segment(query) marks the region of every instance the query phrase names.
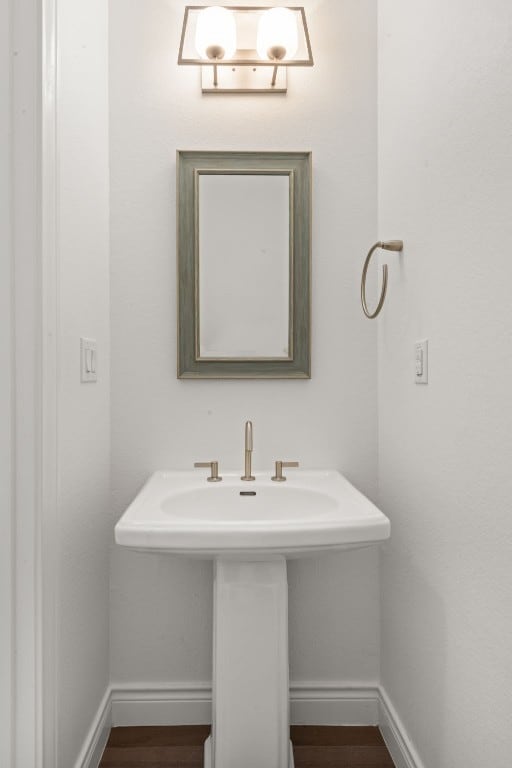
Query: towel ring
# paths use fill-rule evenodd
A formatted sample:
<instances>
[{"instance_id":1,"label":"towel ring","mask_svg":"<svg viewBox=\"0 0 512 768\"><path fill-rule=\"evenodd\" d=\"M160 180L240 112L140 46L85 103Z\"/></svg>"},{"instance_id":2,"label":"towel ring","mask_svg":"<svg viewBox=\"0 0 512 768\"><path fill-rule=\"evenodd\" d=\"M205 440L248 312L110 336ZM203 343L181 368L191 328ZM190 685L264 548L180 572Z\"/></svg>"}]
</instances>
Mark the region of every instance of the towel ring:
<instances>
[{"instance_id":1,"label":"towel ring","mask_svg":"<svg viewBox=\"0 0 512 768\"><path fill-rule=\"evenodd\" d=\"M369 251L364 264L361 281L361 300L363 311L367 318L372 319L376 318L379 314L383 306L387 294L388 274L388 266L385 264L382 269L382 289L380 298L376 308L373 313L369 311L366 300L366 283L367 273L370 261L373 254L377 249L381 248L385 250L401 252L403 249L403 241L399 240L392 240L390 241L379 241L373 245Z\"/></svg>"}]
</instances>

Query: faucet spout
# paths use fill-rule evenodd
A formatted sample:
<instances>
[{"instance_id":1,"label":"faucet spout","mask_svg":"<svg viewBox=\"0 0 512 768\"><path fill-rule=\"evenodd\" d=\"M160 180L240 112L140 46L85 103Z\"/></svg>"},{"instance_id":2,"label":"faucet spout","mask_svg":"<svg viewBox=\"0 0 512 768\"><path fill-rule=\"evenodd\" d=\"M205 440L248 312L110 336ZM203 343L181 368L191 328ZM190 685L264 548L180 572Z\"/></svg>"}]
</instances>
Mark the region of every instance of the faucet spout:
<instances>
[{"instance_id":1,"label":"faucet spout","mask_svg":"<svg viewBox=\"0 0 512 768\"><path fill-rule=\"evenodd\" d=\"M247 421L245 424L245 451L253 451L253 427L251 421Z\"/></svg>"},{"instance_id":2,"label":"faucet spout","mask_svg":"<svg viewBox=\"0 0 512 768\"><path fill-rule=\"evenodd\" d=\"M253 440L253 427L251 421L246 421L245 426L245 473L240 479L244 481L252 481L256 479L252 474L252 462Z\"/></svg>"}]
</instances>

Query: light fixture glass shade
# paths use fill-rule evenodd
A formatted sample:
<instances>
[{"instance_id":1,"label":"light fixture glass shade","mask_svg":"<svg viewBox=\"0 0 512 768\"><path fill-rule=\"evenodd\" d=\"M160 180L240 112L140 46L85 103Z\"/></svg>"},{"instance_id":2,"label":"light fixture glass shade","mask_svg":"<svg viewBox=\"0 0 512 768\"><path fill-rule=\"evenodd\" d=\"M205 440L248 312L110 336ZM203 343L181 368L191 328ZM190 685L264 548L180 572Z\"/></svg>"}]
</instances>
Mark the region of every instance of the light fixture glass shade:
<instances>
[{"instance_id":1,"label":"light fixture glass shade","mask_svg":"<svg viewBox=\"0 0 512 768\"><path fill-rule=\"evenodd\" d=\"M213 6L203 9L198 16L195 37L195 46L200 57L205 60L226 59L231 59L237 48L235 18L233 12L221 6Z\"/></svg>"},{"instance_id":2,"label":"light fixture glass shade","mask_svg":"<svg viewBox=\"0 0 512 768\"><path fill-rule=\"evenodd\" d=\"M269 9L262 14L259 22L257 38L257 52L261 59L281 61L291 59L296 54L298 47L298 38L297 19L295 13L288 8L279 7Z\"/></svg>"}]
</instances>

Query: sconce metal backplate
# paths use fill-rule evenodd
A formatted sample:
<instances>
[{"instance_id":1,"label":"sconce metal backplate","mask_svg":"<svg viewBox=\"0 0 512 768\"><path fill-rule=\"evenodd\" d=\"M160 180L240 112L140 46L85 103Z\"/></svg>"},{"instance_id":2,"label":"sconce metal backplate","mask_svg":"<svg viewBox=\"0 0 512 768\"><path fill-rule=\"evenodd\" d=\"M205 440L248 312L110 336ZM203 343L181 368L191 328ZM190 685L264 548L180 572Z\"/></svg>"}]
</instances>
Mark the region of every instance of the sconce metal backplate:
<instances>
[{"instance_id":1,"label":"sconce metal backplate","mask_svg":"<svg viewBox=\"0 0 512 768\"><path fill-rule=\"evenodd\" d=\"M278 68L275 79L275 85L271 85L271 78L268 67L232 66L234 67L225 66L217 68L217 85L211 67L201 67L201 76L202 90L203 94L224 93L278 93L283 94L287 92L287 71L285 67Z\"/></svg>"}]
</instances>

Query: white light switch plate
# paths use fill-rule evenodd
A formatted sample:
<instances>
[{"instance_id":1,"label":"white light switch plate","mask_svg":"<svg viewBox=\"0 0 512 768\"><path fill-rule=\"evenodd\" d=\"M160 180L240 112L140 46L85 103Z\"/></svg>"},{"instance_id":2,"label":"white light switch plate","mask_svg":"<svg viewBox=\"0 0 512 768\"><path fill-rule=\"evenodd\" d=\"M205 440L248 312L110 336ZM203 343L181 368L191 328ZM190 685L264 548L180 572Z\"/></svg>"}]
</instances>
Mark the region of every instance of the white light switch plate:
<instances>
[{"instance_id":1,"label":"white light switch plate","mask_svg":"<svg viewBox=\"0 0 512 768\"><path fill-rule=\"evenodd\" d=\"M97 344L96 340L84 338L80 338L81 362L81 382L85 383L97 381Z\"/></svg>"},{"instance_id":2,"label":"white light switch plate","mask_svg":"<svg viewBox=\"0 0 512 768\"><path fill-rule=\"evenodd\" d=\"M415 344L415 382L418 384L428 384L428 339L416 341Z\"/></svg>"}]
</instances>

